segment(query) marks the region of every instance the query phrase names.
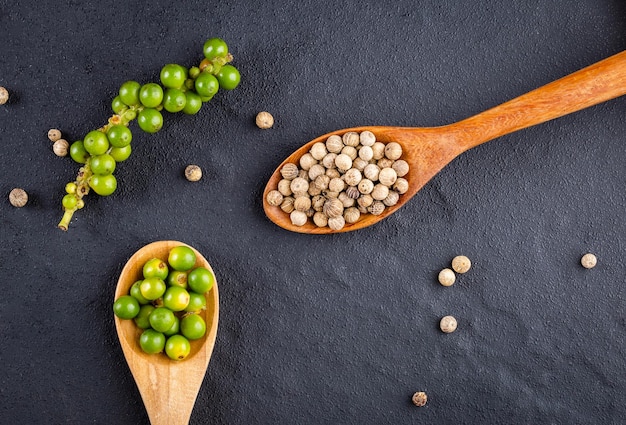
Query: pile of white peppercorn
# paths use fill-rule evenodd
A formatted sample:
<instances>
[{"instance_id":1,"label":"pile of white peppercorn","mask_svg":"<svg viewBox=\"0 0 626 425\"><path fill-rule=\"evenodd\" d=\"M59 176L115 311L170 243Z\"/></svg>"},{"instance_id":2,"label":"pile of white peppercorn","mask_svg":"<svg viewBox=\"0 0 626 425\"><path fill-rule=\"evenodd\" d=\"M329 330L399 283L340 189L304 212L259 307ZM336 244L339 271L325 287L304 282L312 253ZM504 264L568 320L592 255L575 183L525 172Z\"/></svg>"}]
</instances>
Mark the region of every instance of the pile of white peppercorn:
<instances>
[{"instance_id":1,"label":"pile of white peppercorn","mask_svg":"<svg viewBox=\"0 0 626 425\"><path fill-rule=\"evenodd\" d=\"M408 181L404 178L409 171L409 164L402 159L402 147L396 142L384 143L377 141L375 136L370 130L359 133L351 131L341 135L332 135L324 142L316 142L311 148L299 161L299 166L289 162L280 169L282 177L277 188L268 192L266 199L269 205L278 206L286 213L290 214L291 222L297 226L303 226L310 217L317 227L328 227L334 230L341 230L347 223L351 224L357 222L363 214L381 215L386 207L395 206L400 196L408 190Z\"/></svg>"}]
</instances>

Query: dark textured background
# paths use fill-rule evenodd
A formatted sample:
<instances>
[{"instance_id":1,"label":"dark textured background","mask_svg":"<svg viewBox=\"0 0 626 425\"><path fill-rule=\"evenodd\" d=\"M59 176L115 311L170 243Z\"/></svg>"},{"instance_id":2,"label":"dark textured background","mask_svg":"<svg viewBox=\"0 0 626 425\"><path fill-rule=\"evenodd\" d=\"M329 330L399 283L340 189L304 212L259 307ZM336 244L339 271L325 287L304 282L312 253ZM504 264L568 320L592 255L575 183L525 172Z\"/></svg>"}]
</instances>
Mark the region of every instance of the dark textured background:
<instances>
[{"instance_id":1,"label":"dark textured background","mask_svg":"<svg viewBox=\"0 0 626 425\"><path fill-rule=\"evenodd\" d=\"M193 245L209 259L219 279L221 316L215 350L192 416L191 424L499 424L619 424L626 417L624 339L626 332L624 293L626 241L626 99L618 99L483 145L458 157L395 215L369 229L332 236L309 236L286 232L264 218L260 197L265 181L282 159L306 141L331 130L367 124L421 126L442 125L475 114L626 48L626 4L621 0L587 0L336 2L226 2L0 1L0 83L11 91L11 102L0 107L0 190L2 194L0 238L0 422L26 424L143 424L149 421L117 340L111 310L114 285L124 263L139 247L156 240L177 239ZM112 98L124 80L152 81L165 63L198 64L204 40L217 35L228 42L243 77L239 89L218 94L196 117L166 115L163 131L153 136L135 130L134 155L118 167L119 191L108 199L89 194L66 234L56 228L65 183L73 179L78 167L68 158L56 158L45 135L50 127L60 128L71 141L106 123ZM440 287L435 276L457 254L469 255L475 266L451 288ZM14 209L5 198L13 187L24 187L32 197L26 208ZM275 114L275 128L264 131L254 127L254 115L263 109ZM206 176L197 184L188 183L181 172L188 163L201 164ZM460 329L448 336L438 331L439 318L449 313L457 317ZM585 271L579 264L580 256L589 250L600 258L597 268ZM412 407L410 396L419 389L429 394L427 407Z\"/></svg>"}]
</instances>

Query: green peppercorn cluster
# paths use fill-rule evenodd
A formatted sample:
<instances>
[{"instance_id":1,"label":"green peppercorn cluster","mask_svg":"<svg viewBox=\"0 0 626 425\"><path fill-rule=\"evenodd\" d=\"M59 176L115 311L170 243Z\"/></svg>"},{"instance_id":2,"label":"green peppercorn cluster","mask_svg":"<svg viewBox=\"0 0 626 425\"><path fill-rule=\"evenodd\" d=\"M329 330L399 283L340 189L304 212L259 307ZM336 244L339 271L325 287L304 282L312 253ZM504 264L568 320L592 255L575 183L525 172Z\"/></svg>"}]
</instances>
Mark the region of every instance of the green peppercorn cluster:
<instances>
[{"instance_id":1,"label":"green peppercorn cluster","mask_svg":"<svg viewBox=\"0 0 626 425\"><path fill-rule=\"evenodd\" d=\"M141 84L136 81L127 81L122 84L117 95L112 102L113 115L109 119L107 125L86 134L83 139L73 142L69 148L69 154L74 161L82 165L75 181L66 185L66 193L62 200L64 215L58 227L66 231L74 212L84 206L83 197L91 190L102 196L112 195L117 188L117 180L114 174L117 163L125 161L131 154L132 133L129 127L132 121L136 120L138 127L146 133L157 133L163 127L163 109L168 113L180 112L190 115L197 114L204 103L210 101L220 89L231 90L237 87L240 81L240 75L237 69L229 63L233 59L224 40L213 37L205 42L203 48L204 58L199 65L188 68L178 64L167 64L160 71L160 83L152 82Z\"/></svg>"}]
</instances>

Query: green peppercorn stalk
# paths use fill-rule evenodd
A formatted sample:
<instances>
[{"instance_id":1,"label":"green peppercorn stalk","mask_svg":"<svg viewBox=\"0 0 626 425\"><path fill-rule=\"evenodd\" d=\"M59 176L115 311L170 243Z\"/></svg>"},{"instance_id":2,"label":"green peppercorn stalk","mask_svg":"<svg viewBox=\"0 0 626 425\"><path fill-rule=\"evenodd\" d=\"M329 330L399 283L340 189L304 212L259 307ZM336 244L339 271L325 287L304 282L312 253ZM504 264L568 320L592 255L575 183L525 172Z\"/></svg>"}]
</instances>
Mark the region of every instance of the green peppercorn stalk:
<instances>
[{"instance_id":1,"label":"green peppercorn stalk","mask_svg":"<svg viewBox=\"0 0 626 425\"><path fill-rule=\"evenodd\" d=\"M239 70L230 64L233 59L224 40L212 37L203 44L204 57L198 66L193 66L188 69L178 64L167 64L160 71L160 83L150 82L143 84L132 80L124 82L112 102L113 115L109 118L107 124L86 134L83 139L72 143L69 150L70 156L73 160L81 165L75 180L66 185L62 203L64 214L57 227L66 231L75 212L84 207L84 197L92 190L97 194L103 196L111 195L117 188L117 181L114 174L117 164L126 160L131 154L132 131L128 128L135 119L140 129L148 133L157 133L163 126L163 110L170 113L182 112L188 115L194 115L198 113L203 103L209 102L220 89L231 90L237 87L240 81Z\"/></svg>"}]
</instances>

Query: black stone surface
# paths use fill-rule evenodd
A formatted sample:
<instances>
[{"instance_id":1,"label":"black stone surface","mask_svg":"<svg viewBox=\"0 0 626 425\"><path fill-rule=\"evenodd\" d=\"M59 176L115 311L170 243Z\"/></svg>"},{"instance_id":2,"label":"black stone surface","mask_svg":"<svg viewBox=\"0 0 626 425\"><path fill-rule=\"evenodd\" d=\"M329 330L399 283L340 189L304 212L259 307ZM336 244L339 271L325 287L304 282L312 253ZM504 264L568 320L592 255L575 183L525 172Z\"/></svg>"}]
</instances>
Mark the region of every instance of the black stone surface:
<instances>
[{"instance_id":1,"label":"black stone surface","mask_svg":"<svg viewBox=\"0 0 626 425\"><path fill-rule=\"evenodd\" d=\"M0 217L0 336L0 422L7 424L145 424L149 421L117 340L111 310L114 287L124 262L140 247L155 240L176 239L193 245L207 257L218 275L221 313L216 346L190 422L196 424L621 424L626 416L625 311L626 99L617 99L480 146L453 161L404 208L380 224L351 234L308 236L284 231L264 218L260 196L267 178L284 157L308 140L335 129L367 124L421 126L443 125L470 116L618 52L626 48L626 4L621 0L589 0L334 2L221 2L0 1L0 84L10 90L11 102L0 107ZM66 233L57 229L65 183L73 179L78 168L70 159L55 157L45 133L56 126L72 141L107 122L111 101L122 81L153 81L164 63L197 64L204 40L215 35L227 40L243 77L239 89L218 94L196 117L166 115L163 131L153 136L135 130L134 155L118 167L119 192L104 199L91 194ZM475 266L451 288L440 287L435 276L457 254L469 255ZM6 200L12 187L23 187L30 195L28 206L16 210ZM264 109L276 116L275 128L263 131L254 126L254 115ZM206 176L196 184L185 181L182 169L191 162L201 165ZM459 330L446 336L437 329L440 317L450 314L458 318ZM578 262L584 252L594 252L599 260L597 268L585 271ZM430 402L421 409L410 404L414 391L427 391Z\"/></svg>"}]
</instances>

